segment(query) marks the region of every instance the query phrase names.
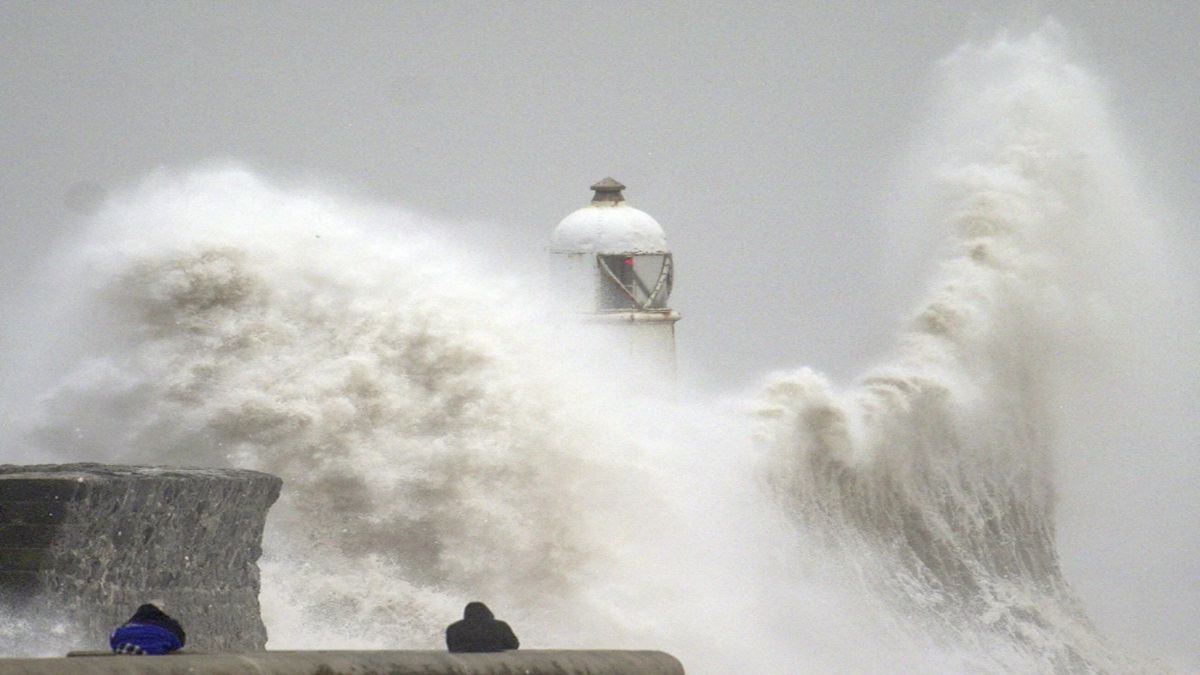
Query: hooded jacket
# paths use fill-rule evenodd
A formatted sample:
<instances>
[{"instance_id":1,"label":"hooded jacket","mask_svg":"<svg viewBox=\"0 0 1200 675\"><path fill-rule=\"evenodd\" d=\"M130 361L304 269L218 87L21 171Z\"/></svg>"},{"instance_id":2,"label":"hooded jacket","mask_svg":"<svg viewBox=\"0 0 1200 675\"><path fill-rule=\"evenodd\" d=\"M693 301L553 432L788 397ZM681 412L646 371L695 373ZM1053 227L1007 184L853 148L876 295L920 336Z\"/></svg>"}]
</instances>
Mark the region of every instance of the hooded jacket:
<instances>
[{"instance_id":1,"label":"hooded jacket","mask_svg":"<svg viewBox=\"0 0 1200 675\"><path fill-rule=\"evenodd\" d=\"M126 623L115 630L110 638L110 646L114 653L159 655L175 651L183 647L186 641L186 635L180 623L152 604L142 604Z\"/></svg>"},{"instance_id":2,"label":"hooded jacket","mask_svg":"<svg viewBox=\"0 0 1200 675\"><path fill-rule=\"evenodd\" d=\"M463 619L453 623L446 629L446 641L449 652L499 652L520 647L518 639L508 624L503 621L496 620L490 609L483 602L470 602L465 606Z\"/></svg>"}]
</instances>

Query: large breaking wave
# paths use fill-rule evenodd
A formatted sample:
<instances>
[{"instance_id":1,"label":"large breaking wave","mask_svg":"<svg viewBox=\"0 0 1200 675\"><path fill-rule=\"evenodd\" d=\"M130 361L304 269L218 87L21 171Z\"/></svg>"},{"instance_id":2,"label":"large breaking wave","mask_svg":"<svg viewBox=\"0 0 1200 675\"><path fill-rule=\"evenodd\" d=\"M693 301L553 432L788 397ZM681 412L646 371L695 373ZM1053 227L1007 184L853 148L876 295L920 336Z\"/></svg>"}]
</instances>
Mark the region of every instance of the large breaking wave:
<instances>
[{"instance_id":1,"label":"large breaking wave","mask_svg":"<svg viewBox=\"0 0 1200 675\"><path fill-rule=\"evenodd\" d=\"M1077 672L1141 670L1100 638L1062 574L1055 539L1055 457L1064 423L1085 398L1077 394L1112 375L1107 358L1121 358L1131 299L1146 290L1121 277L1146 271L1135 249L1119 248L1134 241L1154 245L1154 227L1135 207L1128 176L1123 175L1098 84L1043 33L1019 42L1001 40L984 49L965 47L941 63L945 98L927 159L936 167L927 187L925 209L939 214L950 236L932 290L903 333L894 355L868 372L852 389L841 390L810 369L776 377L763 400L761 438L772 454L771 482L795 519L814 534L846 573L908 611L912 624L982 650L1014 672Z\"/></svg>"},{"instance_id":2,"label":"large breaking wave","mask_svg":"<svg viewBox=\"0 0 1200 675\"><path fill-rule=\"evenodd\" d=\"M890 356L850 388L808 370L777 374L752 401L659 400L632 395L604 369L603 346L546 323L535 280L497 277L476 254L449 245L436 223L390 207L360 204L317 190L278 186L239 167L158 174L108 204L54 265L62 293L40 321L17 382L40 395L29 406L9 405L23 430L8 452L16 458L245 467L282 475L285 494L272 513L263 565L263 604L272 648L438 648L441 630L469 599L485 599L533 647L662 647L680 656L689 672L1129 672L1159 668L1115 649L1093 628L1060 569L1054 529L1055 460L1071 430L1072 395L1095 382L1078 374L1122 336L1121 316L1136 293L1105 269L1131 239L1148 237L1120 168L1098 86L1043 32L1024 39L961 49L941 64L944 100L919 165L932 166L921 207L949 239L931 290Z\"/></svg>"}]
</instances>

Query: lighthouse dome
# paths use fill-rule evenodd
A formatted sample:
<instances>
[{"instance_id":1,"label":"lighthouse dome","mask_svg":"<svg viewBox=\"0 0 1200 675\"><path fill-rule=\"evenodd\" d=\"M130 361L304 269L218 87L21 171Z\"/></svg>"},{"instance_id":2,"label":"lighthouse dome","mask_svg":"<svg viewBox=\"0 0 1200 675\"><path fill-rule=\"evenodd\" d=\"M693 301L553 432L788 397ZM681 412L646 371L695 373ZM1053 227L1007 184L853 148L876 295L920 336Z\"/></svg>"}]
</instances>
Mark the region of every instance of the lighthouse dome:
<instances>
[{"instance_id":1,"label":"lighthouse dome","mask_svg":"<svg viewBox=\"0 0 1200 675\"><path fill-rule=\"evenodd\" d=\"M609 177L592 186L596 193L591 205L575 211L561 221L550 236L549 251L555 253L630 254L670 253L661 224L648 214L625 204L621 191L625 187Z\"/></svg>"}]
</instances>

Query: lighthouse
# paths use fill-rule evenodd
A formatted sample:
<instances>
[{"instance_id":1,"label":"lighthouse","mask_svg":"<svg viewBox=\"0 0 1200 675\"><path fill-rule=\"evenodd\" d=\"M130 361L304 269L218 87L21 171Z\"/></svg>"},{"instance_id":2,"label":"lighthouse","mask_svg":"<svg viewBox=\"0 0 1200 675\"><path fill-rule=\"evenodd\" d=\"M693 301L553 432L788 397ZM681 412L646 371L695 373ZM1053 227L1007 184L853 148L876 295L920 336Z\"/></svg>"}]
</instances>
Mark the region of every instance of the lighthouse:
<instances>
[{"instance_id":1,"label":"lighthouse","mask_svg":"<svg viewBox=\"0 0 1200 675\"><path fill-rule=\"evenodd\" d=\"M673 382L675 374L675 324L681 317L668 304L674 278L674 264L662 226L650 215L625 203L624 186L610 177L591 185L594 195L590 204L575 211L562 220L552 232L548 248L551 258L553 284L587 324L598 327L613 342L624 365L658 381Z\"/></svg>"}]
</instances>

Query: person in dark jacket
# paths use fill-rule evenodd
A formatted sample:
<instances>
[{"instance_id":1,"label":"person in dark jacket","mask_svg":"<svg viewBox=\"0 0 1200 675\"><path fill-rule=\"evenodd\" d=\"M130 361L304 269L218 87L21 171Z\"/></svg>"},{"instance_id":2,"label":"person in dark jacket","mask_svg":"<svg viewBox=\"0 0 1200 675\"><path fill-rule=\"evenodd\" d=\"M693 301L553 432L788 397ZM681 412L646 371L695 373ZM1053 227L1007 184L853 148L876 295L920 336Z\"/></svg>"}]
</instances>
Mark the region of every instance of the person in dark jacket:
<instances>
[{"instance_id":1,"label":"person in dark jacket","mask_svg":"<svg viewBox=\"0 0 1200 675\"><path fill-rule=\"evenodd\" d=\"M110 646L115 654L151 655L161 655L181 649L186 641L186 635L180 623L161 610L158 606L149 603L141 605L127 622L115 630L110 638Z\"/></svg>"},{"instance_id":2,"label":"person in dark jacket","mask_svg":"<svg viewBox=\"0 0 1200 675\"><path fill-rule=\"evenodd\" d=\"M508 624L503 621L496 620L491 610L483 602L469 602L464 609L464 618L449 625L446 630L446 642L450 652L498 652L518 649L519 645L518 639Z\"/></svg>"}]
</instances>

